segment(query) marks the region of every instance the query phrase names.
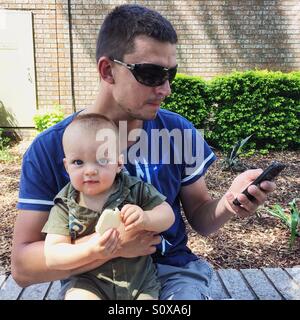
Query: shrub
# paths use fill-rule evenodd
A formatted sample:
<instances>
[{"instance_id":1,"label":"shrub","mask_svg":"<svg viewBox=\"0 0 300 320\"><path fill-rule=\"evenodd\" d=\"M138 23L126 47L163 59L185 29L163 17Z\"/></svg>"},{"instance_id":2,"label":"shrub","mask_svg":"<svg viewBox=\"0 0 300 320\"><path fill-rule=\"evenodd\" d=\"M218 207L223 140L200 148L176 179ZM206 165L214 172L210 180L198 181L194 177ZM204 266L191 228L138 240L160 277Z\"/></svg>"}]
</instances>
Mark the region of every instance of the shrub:
<instances>
[{"instance_id":1,"label":"shrub","mask_svg":"<svg viewBox=\"0 0 300 320\"><path fill-rule=\"evenodd\" d=\"M246 138L239 141L233 146L232 147L227 156L226 155L224 159L222 162L222 170L226 171L227 170L232 170L237 172L246 170L247 168L240 160L240 156L244 154L244 153L243 149L245 145L251 137L253 135L251 135L247 137Z\"/></svg>"},{"instance_id":2,"label":"shrub","mask_svg":"<svg viewBox=\"0 0 300 320\"><path fill-rule=\"evenodd\" d=\"M52 126L60 121L64 119L65 115L60 105L55 105L53 109L53 111L47 112L43 112L35 115L33 119L35 124L36 129L40 132L41 132Z\"/></svg>"},{"instance_id":3,"label":"shrub","mask_svg":"<svg viewBox=\"0 0 300 320\"><path fill-rule=\"evenodd\" d=\"M11 154L10 149L12 143L12 139L8 136L6 134L5 129L1 128L0 129L0 161L9 162L14 160L16 158Z\"/></svg>"},{"instance_id":4,"label":"shrub","mask_svg":"<svg viewBox=\"0 0 300 320\"><path fill-rule=\"evenodd\" d=\"M209 97L213 121L210 123L209 132L206 132L206 138L214 145L224 150L228 150L234 142L252 134L254 135L248 145L252 149L260 149L264 152L271 149L275 150L292 149L298 148L300 144L300 73L296 72L285 74L281 72L257 71L247 71L245 72L235 72L231 74L213 79L209 85Z\"/></svg>"},{"instance_id":5,"label":"shrub","mask_svg":"<svg viewBox=\"0 0 300 320\"><path fill-rule=\"evenodd\" d=\"M296 236L300 236L298 230L300 223L300 212L297 206L297 201L299 201L300 199L294 198L289 204L290 209L288 214L280 205L276 204L270 209L266 211L273 216L280 219L280 220L290 231L290 238L289 245L290 249L293 246Z\"/></svg>"},{"instance_id":6,"label":"shrub","mask_svg":"<svg viewBox=\"0 0 300 320\"><path fill-rule=\"evenodd\" d=\"M162 105L162 107L169 110L177 113L183 116L194 124L196 128L204 128L205 124L203 123L208 119L209 111L206 104L207 96L207 84L202 78L193 76L189 76L181 74L178 74L174 80L172 84L172 94L166 99Z\"/></svg>"},{"instance_id":7,"label":"shrub","mask_svg":"<svg viewBox=\"0 0 300 320\"><path fill-rule=\"evenodd\" d=\"M11 142L11 139L7 136L5 134L5 130L4 128L0 128L0 149L3 149L9 146Z\"/></svg>"},{"instance_id":8,"label":"shrub","mask_svg":"<svg viewBox=\"0 0 300 320\"><path fill-rule=\"evenodd\" d=\"M193 123L196 128L204 129L206 140L212 145L226 152L238 141L242 140L244 137L252 135L251 141L247 143L244 151L252 155L257 149L263 154L267 154L269 150L297 149L300 145L300 71L288 73L255 70L257 71L234 72L228 75L216 77L210 81L204 81L201 77L178 74L172 84L172 95L166 99L162 106L183 116Z\"/></svg>"}]
</instances>

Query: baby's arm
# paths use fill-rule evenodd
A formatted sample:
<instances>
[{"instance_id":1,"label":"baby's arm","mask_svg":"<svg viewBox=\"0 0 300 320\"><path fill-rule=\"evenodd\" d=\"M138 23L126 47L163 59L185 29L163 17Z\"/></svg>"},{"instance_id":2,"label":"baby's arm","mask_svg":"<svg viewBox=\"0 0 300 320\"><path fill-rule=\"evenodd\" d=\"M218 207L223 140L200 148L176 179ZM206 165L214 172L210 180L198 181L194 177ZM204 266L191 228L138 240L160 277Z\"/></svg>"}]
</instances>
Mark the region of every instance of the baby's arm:
<instances>
[{"instance_id":1,"label":"baby's arm","mask_svg":"<svg viewBox=\"0 0 300 320\"><path fill-rule=\"evenodd\" d=\"M119 240L119 234L117 230L113 229L108 229L101 237L98 233L94 233L87 242L72 244L70 236L66 236L54 234L47 234L45 241L44 251L47 265L50 269L65 270L77 268L99 259L112 259L118 248Z\"/></svg>"},{"instance_id":2,"label":"baby's arm","mask_svg":"<svg viewBox=\"0 0 300 320\"><path fill-rule=\"evenodd\" d=\"M121 218L125 226L125 231L136 230L142 230L153 231L158 233L162 232L166 230L173 224L175 220L175 216L171 207L167 202L163 202L152 209L144 211L143 209L136 205L127 204L122 208L121 213Z\"/></svg>"}]
</instances>

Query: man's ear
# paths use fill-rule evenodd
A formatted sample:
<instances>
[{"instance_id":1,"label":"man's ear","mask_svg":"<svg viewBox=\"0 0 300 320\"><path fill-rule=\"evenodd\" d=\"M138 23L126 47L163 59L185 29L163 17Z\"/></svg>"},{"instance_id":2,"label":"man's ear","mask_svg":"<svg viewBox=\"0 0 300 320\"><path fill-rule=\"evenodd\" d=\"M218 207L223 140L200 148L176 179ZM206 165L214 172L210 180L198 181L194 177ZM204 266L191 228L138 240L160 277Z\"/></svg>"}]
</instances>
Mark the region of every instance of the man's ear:
<instances>
[{"instance_id":1,"label":"man's ear","mask_svg":"<svg viewBox=\"0 0 300 320\"><path fill-rule=\"evenodd\" d=\"M68 173L68 166L66 158L64 158L63 161L66 172Z\"/></svg>"},{"instance_id":2,"label":"man's ear","mask_svg":"<svg viewBox=\"0 0 300 320\"><path fill-rule=\"evenodd\" d=\"M114 80L112 72L112 64L111 60L107 57L101 57L98 62L98 70L100 77L100 78L109 83L112 84L114 83Z\"/></svg>"},{"instance_id":3,"label":"man's ear","mask_svg":"<svg viewBox=\"0 0 300 320\"><path fill-rule=\"evenodd\" d=\"M121 172L122 169L124 164L124 155L122 154L119 155L118 164L118 173Z\"/></svg>"}]
</instances>

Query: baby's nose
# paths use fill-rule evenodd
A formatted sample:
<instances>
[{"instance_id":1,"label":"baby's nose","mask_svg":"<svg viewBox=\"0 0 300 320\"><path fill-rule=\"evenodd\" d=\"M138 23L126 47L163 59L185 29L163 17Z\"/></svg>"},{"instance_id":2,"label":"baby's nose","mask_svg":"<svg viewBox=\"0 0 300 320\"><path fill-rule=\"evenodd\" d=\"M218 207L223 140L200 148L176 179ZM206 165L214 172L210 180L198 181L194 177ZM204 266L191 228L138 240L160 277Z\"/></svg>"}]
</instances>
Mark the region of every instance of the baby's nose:
<instances>
[{"instance_id":1,"label":"baby's nose","mask_svg":"<svg viewBox=\"0 0 300 320\"><path fill-rule=\"evenodd\" d=\"M97 175L98 173L98 169L94 166L88 166L85 171L85 174L88 175Z\"/></svg>"}]
</instances>

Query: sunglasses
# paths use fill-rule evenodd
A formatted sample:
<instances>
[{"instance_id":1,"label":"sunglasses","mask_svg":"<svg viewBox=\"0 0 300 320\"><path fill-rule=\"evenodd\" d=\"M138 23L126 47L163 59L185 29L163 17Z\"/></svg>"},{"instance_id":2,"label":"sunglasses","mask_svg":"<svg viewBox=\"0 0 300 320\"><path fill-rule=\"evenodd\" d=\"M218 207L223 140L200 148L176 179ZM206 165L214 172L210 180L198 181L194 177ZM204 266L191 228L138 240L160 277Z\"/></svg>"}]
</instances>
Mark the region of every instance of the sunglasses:
<instances>
[{"instance_id":1,"label":"sunglasses","mask_svg":"<svg viewBox=\"0 0 300 320\"><path fill-rule=\"evenodd\" d=\"M174 79L176 75L177 71L177 65L171 68L167 68L159 65L146 63L136 64L128 64L118 60L111 58L109 59L114 62L123 66L129 69L137 81L142 84L146 86L153 87L160 86L168 80L170 84Z\"/></svg>"}]
</instances>

